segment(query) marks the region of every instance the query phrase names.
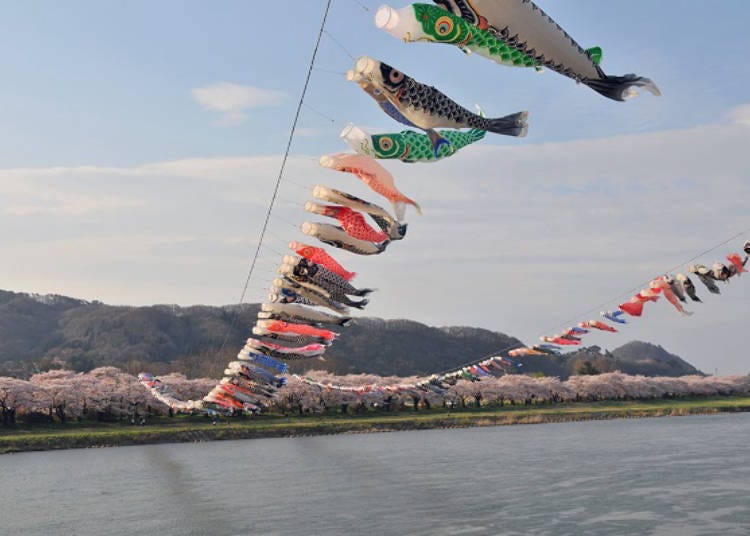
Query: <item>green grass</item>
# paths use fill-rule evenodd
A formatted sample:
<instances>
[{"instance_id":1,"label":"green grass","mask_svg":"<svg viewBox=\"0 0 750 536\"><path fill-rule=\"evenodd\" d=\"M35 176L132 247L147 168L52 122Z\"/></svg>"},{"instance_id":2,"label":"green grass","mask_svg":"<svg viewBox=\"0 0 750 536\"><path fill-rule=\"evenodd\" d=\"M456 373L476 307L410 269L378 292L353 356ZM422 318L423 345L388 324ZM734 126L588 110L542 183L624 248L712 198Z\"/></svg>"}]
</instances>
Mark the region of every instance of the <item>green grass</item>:
<instances>
[{"instance_id":1,"label":"green grass","mask_svg":"<svg viewBox=\"0 0 750 536\"><path fill-rule=\"evenodd\" d=\"M172 442L182 442L363 432L516 424L524 424L586 420L750 411L750 397L716 397L669 400L584 402L530 406L515 406L472 408L448 410L441 408L416 412L407 410L397 413L375 411L354 415L321 415L297 417L266 415L251 419L220 420L215 426L206 418L186 416L152 419L147 426L136 426L114 423L71 422L67 424L51 423L0 428L0 453L58 449L132 445Z\"/></svg>"}]
</instances>

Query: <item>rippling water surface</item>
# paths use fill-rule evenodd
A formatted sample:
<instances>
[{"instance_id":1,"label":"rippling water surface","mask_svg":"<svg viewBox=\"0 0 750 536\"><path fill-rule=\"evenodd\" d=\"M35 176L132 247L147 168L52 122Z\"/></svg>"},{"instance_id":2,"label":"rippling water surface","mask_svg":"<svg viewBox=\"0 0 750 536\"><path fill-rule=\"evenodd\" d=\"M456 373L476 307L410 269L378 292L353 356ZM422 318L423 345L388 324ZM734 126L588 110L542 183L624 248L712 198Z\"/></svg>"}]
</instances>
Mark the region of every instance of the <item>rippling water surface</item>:
<instances>
[{"instance_id":1,"label":"rippling water surface","mask_svg":"<svg viewBox=\"0 0 750 536\"><path fill-rule=\"evenodd\" d=\"M146 446L20 454L0 456L0 473L4 487L0 535L96 535L157 534L161 536L272 534L398 534L611 535L630 534L747 536L750 532L750 414L741 414L390 433Z\"/></svg>"}]
</instances>

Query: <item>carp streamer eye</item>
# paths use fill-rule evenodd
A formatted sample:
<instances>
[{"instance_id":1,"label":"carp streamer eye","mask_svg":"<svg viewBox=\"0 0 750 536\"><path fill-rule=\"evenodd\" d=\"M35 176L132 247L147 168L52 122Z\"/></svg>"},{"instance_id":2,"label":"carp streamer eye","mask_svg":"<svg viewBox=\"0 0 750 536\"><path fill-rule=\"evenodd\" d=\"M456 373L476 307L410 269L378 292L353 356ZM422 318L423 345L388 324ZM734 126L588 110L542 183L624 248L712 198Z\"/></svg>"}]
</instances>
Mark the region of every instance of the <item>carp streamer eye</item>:
<instances>
[{"instance_id":1,"label":"carp streamer eye","mask_svg":"<svg viewBox=\"0 0 750 536\"><path fill-rule=\"evenodd\" d=\"M445 36L451 33L454 26L453 21L449 17L443 16L438 19L435 24L435 32L440 36Z\"/></svg>"},{"instance_id":2,"label":"carp streamer eye","mask_svg":"<svg viewBox=\"0 0 750 536\"><path fill-rule=\"evenodd\" d=\"M404 74L399 71L395 70L392 70L389 75L389 78L392 83L397 84L404 80Z\"/></svg>"},{"instance_id":3,"label":"carp streamer eye","mask_svg":"<svg viewBox=\"0 0 750 536\"><path fill-rule=\"evenodd\" d=\"M384 151L388 151L392 149L393 145L393 140L389 137L384 137L379 140L379 145L380 149Z\"/></svg>"}]
</instances>

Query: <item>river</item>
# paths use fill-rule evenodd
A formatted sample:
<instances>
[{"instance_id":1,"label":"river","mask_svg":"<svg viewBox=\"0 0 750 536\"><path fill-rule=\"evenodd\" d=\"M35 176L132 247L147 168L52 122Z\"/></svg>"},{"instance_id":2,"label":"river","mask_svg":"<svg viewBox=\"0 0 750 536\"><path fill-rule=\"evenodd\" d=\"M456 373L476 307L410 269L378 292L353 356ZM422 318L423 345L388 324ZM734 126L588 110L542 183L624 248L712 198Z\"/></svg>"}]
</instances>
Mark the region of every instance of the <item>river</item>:
<instances>
[{"instance_id":1,"label":"river","mask_svg":"<svg viewBox=\"0 0 750 536\"><path fill-rule=\"evenodd\" d=\"M32 536L68 535L85 536L145 535L178 536L386 534L435 535L698 535L747 536L750 530L750 414L600 421L536 425L160 445L0 455L3 489L0 534Z\"/></svg>"}]
</instances>

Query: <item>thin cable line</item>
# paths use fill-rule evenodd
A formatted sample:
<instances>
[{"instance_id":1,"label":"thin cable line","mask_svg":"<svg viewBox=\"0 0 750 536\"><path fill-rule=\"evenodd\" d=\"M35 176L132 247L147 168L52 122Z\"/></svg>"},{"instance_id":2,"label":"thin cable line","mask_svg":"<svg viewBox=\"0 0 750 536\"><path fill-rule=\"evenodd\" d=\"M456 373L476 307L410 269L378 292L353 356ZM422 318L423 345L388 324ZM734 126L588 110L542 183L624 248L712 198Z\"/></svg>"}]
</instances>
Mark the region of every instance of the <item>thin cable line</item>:
<instances>
[{"instance_id":1,"label":"thin cable line","mask_svg":"<svg viewBox=\"0 0 750 536\"><path fill-rule=\"evenodd\" d=\"M280 201L285 205L289 207L293 207L292 206L296 209L300 208L304 208L305 204L297 201L293 201L286 199L280 198Z\"/></svg>"},{"instance_id":2,"label":"thin cable line","mask_svg":"<svg viewBox=\"0 0 750 536\"><path fill-rule=\"evenodd\" d=\"M354 0L364 11L368 11L369 13L370 9L368 7L358 0Z\"/></svg>"},{"instance_id":3,"label":"thin cable line","mask_svg":"<svg viewBox=\"0 0 750 536\"><path fill-rule=\"evenodd\" d=\"M432 376L440 376L466 368L513 349L517 348L521 348L525 346L522 342L519 342L494 351L481 357L458 366L453 367L429 374L425 378ZM690 258L666 270L665 273L672 272L711 252L749 232L750 228L746 229ZM645 282L624 293L593 308L577 316L576 319L588 314L592 311L597 311L602 307L625 296L639 289L643 286L649 283ZM565 325L576 321L575 320L565 323ZM348 389L353 386L347 386ZM380 386L384 388L389 386ZM337 387L333 386L334 390Z\"/></svg>"},{"instance_id":4,"label":"thin cable line","mask_svg":"<svg viewBox=\"0 0 750 536\"><path fill-rule=\"evenodd\" d=\"M314 71L329 74L331 74L344 77L347 75L345 74L347 73L332 69L319 68L315 68Z\"/></svg>"},{"instance_id":5,"label":"thin cable line","mask_svg":"<svg viewBox=\"0 0 750 536\"><path fill-rule=\"evenodd\" d=\"M269 251L280 257L282 257L286 254L280 252L274 248L271 247L266 244L264 244L263 247Z\"/></svg>"},{"instance_id":6,"label":"thin cable line","mask_svg":"<svg viewBox=\"0 0 750 536\"><path fill-rule=\"evenodd\" d=\"M701 257L708 254L745 234L750 232L750 227L700 253L678 264L669 268L661 273L671 273L682 267L687 265ZM601 310L604 306L628 296L632 293L638 291L643 287L649 284L651 280L640 283L632 288L580 314L575 317L577 319L589 314ZM576 320L573 320L560 324L544 333L553 331L559 328L563 328Z\"/></svg>"},{"instance_id":7,"label":"thin cable line","mask_svg":"<svg viewBox=\"0 0 750 536\"><path fill-rule=\"evenodd\" d=\"M309 193L311 193L312 189L310 185L304 185L300 183L291 180L287 178L284 179L285 184L290 184L298 187L305 190ZM314 158L310 157L309 159L313 161L318 162L320 158Z\"/></svg>"},{"instance_id":8,"label":"thin cable line","mask_svg":"<svg viewBox=\"0 0 750 536\"><path fill-rule=\"evenodd\" d=\"M318 35L296 111L283 158L276 181L272 197L266 214L259 241L249 269L239 302L239 306L243 303L258 257L263 240L266 233L276 197L279 189L283 174L289 154L302 107L312 73L313 68L323 33L330 8L331 0L327 0ZM238 310L234 316L231 324L228 328L222 343L217 353L220 355L227 342L232 330L235 328L239 314Z\"/></svg>"},{"instance_id":9,"label":"thin cable line","mask_svg":"<svg viewBox=\"0 0 750 536\"><path fill-rule=\"evenodd\" d=\"M349 56L349 58L353 60L355 59L353 55L349 52L347 48L345 47L335 38L326 29L324 32L342 51Z\"/></svg>"},{"instance_id":10,"label":"thin cable line","mask_svg":"<svg viewBox=\"0 0 750 536\"><path fill-rule=\"evenodd\" d=\"M309 110L330 122L335 125L340 122L335 119L323 113L312 107L306 103L302 104Z\"/></svg>"},{"instance_id":11,"label":"thin cable line","mask_svg":"<svg viewBox=\"0 0 750 536\"><path fill-rule=\"evenodd\" d=\"M267 232L269 235L277 240L286 247L289 242L290 241L288 237L284 238L269 230Z\"/></svg>"},{"instance_id":12,"label":"thin cable line","mask_svg":"<svg viewBox=\"0 0 750 536\"><path fill-rule=\"evenodd\" d=\"M299 229L300 223L295 223L277 214L278 213L273 213L272 216L277 219L287 224L296 229Z\"/></svg>"},{"instance_id":13,"label":"thin cable line","mask_svg":"<svg viewBox=\"0 0 750 536\"><path fill-rule=\"evenodd\" d=\"M666 270L665 273L672 272L711 252L749 232L750 228L744 230L700 253ZM432 374L440 375L451 372L470 366L507 351L517 348L524 347L523 342L519 344L514 344L493 352L475 360L466 363L460 366L447 369ZM598 311L604 306L625 296L640 289L642 286L647 285L650 281L638 285L632 289L609 300L575 317L577 319L594 311ZM558 327L570 324L576 320L572 320L558 326Z\"/></svg>"}]
</instances>

